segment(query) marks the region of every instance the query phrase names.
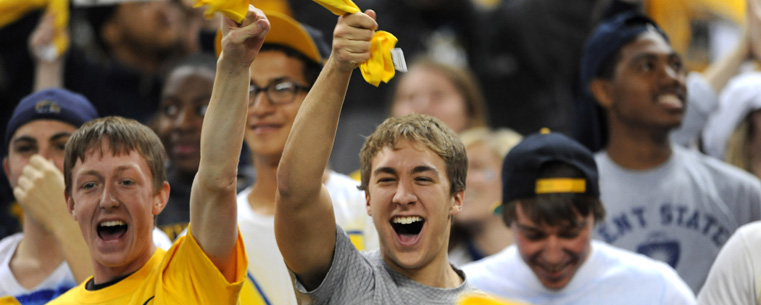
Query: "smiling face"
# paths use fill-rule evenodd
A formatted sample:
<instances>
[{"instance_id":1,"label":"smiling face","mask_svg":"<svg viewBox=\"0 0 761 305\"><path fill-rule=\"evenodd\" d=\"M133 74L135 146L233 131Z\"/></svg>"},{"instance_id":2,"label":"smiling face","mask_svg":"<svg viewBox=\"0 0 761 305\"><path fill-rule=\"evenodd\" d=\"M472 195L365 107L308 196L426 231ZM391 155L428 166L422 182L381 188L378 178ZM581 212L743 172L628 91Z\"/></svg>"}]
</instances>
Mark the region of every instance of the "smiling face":
<instances>
[{"instance_id":1,"label":"smiling face","mask_svg":"<svg viewBox=\"0 0 761 305\"><path fill-rule=\"evenodd\" d=\"M159 117L157 123L157 133L164 144L173 166L183 173L196 174L200 160L200 137L203 118L211 96L214 78L214 72L206 69L184 66L173 71L168 78L162 94Z\"/></svg>"},{"instance_id":2,"label":"smiling face","mask_svg":"<svg viewBox=\"0 0 761 305\"><path fill-rule=\"evenodd\" d=\"M591 249L591 232L594 222L592 213L585 217L578 215L579 222L576 226L561 225L555 226L534 223L522 210L521 204L516 204L516 219L511 224L511 229L514 234L514 239L523 260L547 289L558 290L566 286L588 257Z\"/></svg>"},{"instance_id":3,"label":"smiling face","mask_svg":"<svg viewBox=\"0 0 761 305\"><path fill-rule=\"evenodd\" d=\"M159 191L154 191L151 171L145 159L136 151L115 156L107 143L102 143L103 147L102 153L96 148L89 149L83 161L79 158L71 169L72 186L67 196L67 205L70 212L79 225L85 241L88 245L95 269L94 278L96 285L136 271L146 263L156 249L152 241L153 218L161 212L167 201L169 193L169 185L165 181Z\"/></svg>"},{"instance_id":4,"label":"smiling face","mask_svg":"<svg viewBox=\"0 0 761 305\"><path fill-rule=\"evenodd\" d=\"M9 179L11 187L17 187L19 178L23 172L23 168L28 164L30 159L33 155L38 154L54 163L59 170L63 171L63 162L65 145L72 133L76 130L75 126L56 120L36 120L23 125L17 129L10 139L8 155L4 160L3 164L6 175Z\"/></svg>"},{"instance_id":5,"label":"smiling face","mask_svg":"<svg viewBox=\"0 0 761 305\"><path fill-rule=\"evenodd\" d=\"M433 264L447 264L447 249L452 216L458 213L462 207L463 191L451 194L446 165L443 159L425 146L401 139L393 148L388 146L379 151L372 160L369 181L366 193L368 212L372 217L379 234L384 261L399 272L409 276L410 271L418 270Z\"/></svg>"},{"instance_id":6,"label":"smiling face","mask_svg":"<svg viewBox=\"0 0 761 305\"><path fill-rule=\"evenodd\" d=\"M443 74L424 66L419 66L404 75L395 92L390 115L397 117L415 113L430 115L439 119L456 132L461 132L470 126L466 101L462 93L458 91L454 83Z\"/></svg>"},{"instance_id":7,"label":"smiling face","mask_svg":"<svg viewBox=\"0 0 761 305\"><path fill-rule=\"evenodd\" d=\"M598 79L592 82L601 82L603 90L592 89L598 102L608 110L608 116L611 126L617 125L628 126L636 128L654 128L662 130L669 130L677 127L681 124L686 104L686 87L685 83L686 73L680 56L676 54L669 44L659 33L648 31L640 35L633 41L624 46L619 52L619 59L617 63L611 80L602 80Z\"/></svg>"},{"instance_id":8,"label":"smiling face","mask_svg":"<svg viewBox=\"0 0 761 305\"><path fill-rule=\"evenodd\" d=\"M298 90L293 102L282 104L273 104L264 92L259 92L255 95L251 96L248 111L247 128L245 134L245 141L255 158L260 157L275 158L279 160L289 133L298 110L307 94L306 90ZM263 88L277 82L284 81L294 82L300 85L307 86L308 84L304 76L304 63L296 58L287 56L282 51L269 50L260 52L257 56L257 60L252 64L250 71L252 84L259 88Z\"/></svg>"}]
</instances>

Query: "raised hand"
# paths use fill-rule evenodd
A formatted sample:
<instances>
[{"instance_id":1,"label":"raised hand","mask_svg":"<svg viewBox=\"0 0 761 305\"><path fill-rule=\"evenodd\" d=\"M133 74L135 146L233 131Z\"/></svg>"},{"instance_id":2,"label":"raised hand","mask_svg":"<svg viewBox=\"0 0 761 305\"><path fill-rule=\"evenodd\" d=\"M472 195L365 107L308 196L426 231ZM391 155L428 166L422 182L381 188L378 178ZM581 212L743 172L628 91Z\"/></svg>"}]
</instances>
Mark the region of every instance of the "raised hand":
<instances>
[{"instance_id":1,"label":"raised hand","mask_svg":"<svg viewBox=\"0 0 761 305\"><path fill-rule=\"evenodd\" d=\"M219 56L232 60L234 63L243 65L247 69L254 60L262 45L265 37L270 27L270 23L262 11L251 4L244 20L239 24L224 16L221 27L223 35L221 44L223 53Z\"/></svg>"},{"instance_id":2,"label":"raised hand","mask_svg":"<svg viewBox=\"0 0 761 305\"><path fill-rule=\"evenodd\" d=\"M350 71L357 67L360 63L367 61L370 57L371 44L370 42L378 25L375 19L376 15L373 10L368 10L363 13L358 13L348 14L340 17L334 31L333 43L331 56L329 62L334 65L340 71Z\"/></svg>"},{"instance_id":3,"label":"raised hand","mask_svg":"<svg viewBox=\"0 0 761 305\"><path fill-rule=\"evenodd\" d=\"M24 167L22 174L18 180L18 184L14 189L14 195L26 214L46 230L51 233L65 222L73 224L74 220L68 215L64 194L64 179L62 174L55 164L39 155L35 155L31 157L29 164Z\"/></svg>"}]
</instances>

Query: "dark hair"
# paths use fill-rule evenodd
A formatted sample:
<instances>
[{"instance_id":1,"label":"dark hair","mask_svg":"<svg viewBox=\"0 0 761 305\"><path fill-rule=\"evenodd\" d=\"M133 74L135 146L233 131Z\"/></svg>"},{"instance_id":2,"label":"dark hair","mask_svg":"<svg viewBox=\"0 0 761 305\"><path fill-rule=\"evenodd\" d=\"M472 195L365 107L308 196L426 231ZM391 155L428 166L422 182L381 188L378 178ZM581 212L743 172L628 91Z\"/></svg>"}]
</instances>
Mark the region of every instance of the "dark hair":
<instances>
[{"instance_id":1,"label":"dark hair","mask_svg":"<svg viewBox=\"0 0 761 305\"><path fill-rule=\"evenodd\" d=\"M167 80L175 70L184 67L198 68L199 69L208 70L215 74L216 70L217 58L209 53L197 53L187 56L176 62L167 70L169 72L164 75L164 84Z\"/></svg>"},{"instance_id":2,"label":"dark hair","mask_svg":"<svg viewBox=\"0 0 761 305\"><path fill-rule=\"evenodd\" d=\"M615 72L615 69L621 58L621 50L627 45L643 34L650 31L645 31L630 38L630 40L625 43L614 53L602 61L598 70L595 74L595 78L599 78L607 80L612 79ZM626 21L625 25L626 30L638 27L651 25L647 19L638 19L634 18ZM657 28L653 28L655 33L657 33L667 41L669 40L665 33L661 30Z\"/></svg>"},{"instance_id":3,"label":"dark hair","mask_svg":"<svg viewBox=\"0 0 761 305\"><path fill-rule=\"evenodd\" d=\"M547 194L540 194L532 198L518 199L505 203L503 210L503 219L506 225L510 226L512 222L516 220L516 205L520 204L523 213L533 222L537 224L546 224L552 226L564 224L568 224L574 226L578 225L578 220L577 213L583 216L587 216L591 213L594 217L596 223L603 220L605 216L605 210L599 198L582 194L572 193L549 193ZM566 177L574 177L583 178L584 176L582 172L574 166L560 162L548 162L547 164L543 164L540 170L539 178Z\"/></svg>"},{"instance_id":4,"label":"dark hair","mask_svg":"<svg viewBox=\"0 0 761 305\"><path fill-rule=\"evenodd\" d=\"M303 75L305 79L310 87L315 83L322 69L322 65L311 60L303 54L290 47L284 45L278 44L264 44L260 51L279 51L285 54L286 56L300 60L304 64L303 71Z\"/></svg>"}]
</instances>

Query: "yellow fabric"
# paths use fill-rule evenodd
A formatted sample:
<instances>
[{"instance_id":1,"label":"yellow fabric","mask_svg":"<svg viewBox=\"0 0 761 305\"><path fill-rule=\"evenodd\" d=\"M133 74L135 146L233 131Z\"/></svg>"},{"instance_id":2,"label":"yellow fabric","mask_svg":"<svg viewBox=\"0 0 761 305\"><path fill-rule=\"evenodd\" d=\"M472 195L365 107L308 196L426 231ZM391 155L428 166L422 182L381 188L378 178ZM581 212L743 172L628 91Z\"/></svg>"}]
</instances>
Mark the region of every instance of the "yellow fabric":
<instances>
[{"instance_id":1,"label":"yellow fabric","mask_svg":"<svg viewBox=\"0 0 761 305\"><path fill-rule=\"evenodd\" d=\"M262 295L250 278L246 277L245 282L244 280L243 286L240 293L240 300L239 304L244 305L266 305L267 303Z\"/></svg>"},{"instance_id":2,"label":"yellow fabric","mask_svg":"<svg viewBox=\"0 0 761 305\"><path fill-rule=\"evenodd\" d=\"M395 72L390 51L393 49L398 39L390 33L383 31L377 31L371 41L371 57L359 66L365 81L377 87L381 81L386 83L395 76ZM351 0L313 0L337 15L351 14L361 11Z\"/></svg>"},{"instance_id":3,"label":"yellow fabric","mask_svg":"<svg viewBox=\"0 0 761 305\"><path fill-rule=\"evenodd\" d=\"M456 304L461 305L530 305L525 303L505 300L496 298L482 293L469 293L465 294L459 298Z\"/></svg>"},{"instance_id":4,"label":"yellow fabric","mask_svg":"<svg viewBox=\"0 0 761 305\"><path fill-rule=\"evenodd\" d=\"M645 0L645 12L658 23L669 36L672 46L676 52L683 55L687 64L688 70L701 70L707 67L710 61L708 50L690 50L692 37L692 24L697 20L708 20L723 19L742 26L745 22L746 0Z\"/></svg>"},{"instance_id":5,"label":"yellow fabric","mask_svg":"<svg viewBox=\"0 0 761 305\"><path fill-rule=\"evenodd\" d=\"M249 4L248 0L196 0L194 7L198 7L206 5L208 6L204 12L204 16L208 19L212 17L215 12L220 12L237 23L240 23L244 20L247 13Z\"/></svg>"},{"instance_id":6,"label":"yellow fabric","mask_svg":"<svg viewBox=\"0 0 761 305\"><path fill-rule=\"evenodd\" d=\"M96 291L89 291L85 289L86 282L92 281L92 277L48 304L101 304L106 305L115 304L176 304L180 305L195 304L239 304L239 295L245 295L241 290L244 286L244 280L246 275L247 261L243 243L239 232L235 250L236 267L235 282L229 283L202 250L200 246L189 231L185 237L180 237L168 251L158 249L144 266L134 273L115 284ZM241 302L241 304L263 304L261 303L249 303Z\"/></svg>"},{"instance_id":7,"label":"yellow fabric","mask_svg":"<svg viewBox=\"0 0 761 305\"><path fill-rule=\"evenodd\" d=\"M5 297L0 297L0 305L22 305L12 296L3 296Z\"/></svg>"},{"instance_id":8,"label":"yellow fabric","mask_svg":"<svg viewBox=\"0 0 761 305\"><path fill-rule=\"evenodd\" d=\"M371 56L367 61L360 64L359 67L365 81L377 87L381 81L388 84L388 81L394 77L395 71L391 55L390 50L393 49L398 39L390 33L385 31L377 31L374 35L371 41Z\"/></svg>"},{"instance_id":9,"label":"yellow fabric","mask_svg":"<svg viewBox=\"0 0 761 305\"><path fill-rule=\"evenodd\" d=\"M538 179L536 183L536 189L535 187L536 194L555 193L584 193L586 190L586 184L584 179L580 179L576 178L575 179L567 178L550 178L548 179Z\"/></svg>"},{"instance_id":10,"label":"yellow fabric","mask_svg":"<svg viewBox=\"0 0 761 305\"><path fill-rule=\"evenodd\" d=\"M48 4L50 0L0 0L0 27L3 27L18 20L19 19L29 12L43 7Z\"/></svg>"},{"instance_id":11,"label":"yellow fabric","mask_svg":"<svg viewBox=\"0 0 761 305\"><path fill-rule=\"evenodd\" d=\"M59 56L65 52L69 45L69 38L66 32L69 20L69 0L0 0L0 27L3 27L18 20L31 11L45 7L47 7L47 13L51 13L55 14L55 25L56 31L53 42Z\"/></svg>"},{"instance_id":12,"label":"yellow fabric","mask_svg":"<svg viewBox=\"0 0 761 305\"><path fill-rule=\"evenodd\" d=\"M61 55L68 49L70 41L67 33L67 29L69 20L69 0L50 0L47 9L47 13L53 13L55 17L55 34L53 39L53 43L57 51L57 56Z\"/></svg>"},{"instance_id":13,"label":"yellow fabric","mask_svg":"<svg viewBox=\"0 0 761 305\"><path fill-rule=\"evenodd\" d=\"M249 2L259 9L263 11L275 11L284 14L288 16L293 17L292 9L290 5L288 0L250 0Z\"/></svg>"},{"instance_id":14,"label":"yellow fabric","mask_svg":"<svg viewBox=\"0 0 761 305\"><path fill-rule=\"evenodd\" d=\"M350 0L316 0L314 1L326 8L336 15L353 14L351 13L361 12L358 6Z\"/></svg>"},{"instance_id":15,"label":"yellow fabric","mask_svg":"<svg viewBox=\"0 0 761 305\"><path fill-rule=\"evenodd\" d=\"M365 250L364 243L364 236L361 234L349 234L349 237L351 242L359 251L363 251Z\"/></svg>"}]
</instances>

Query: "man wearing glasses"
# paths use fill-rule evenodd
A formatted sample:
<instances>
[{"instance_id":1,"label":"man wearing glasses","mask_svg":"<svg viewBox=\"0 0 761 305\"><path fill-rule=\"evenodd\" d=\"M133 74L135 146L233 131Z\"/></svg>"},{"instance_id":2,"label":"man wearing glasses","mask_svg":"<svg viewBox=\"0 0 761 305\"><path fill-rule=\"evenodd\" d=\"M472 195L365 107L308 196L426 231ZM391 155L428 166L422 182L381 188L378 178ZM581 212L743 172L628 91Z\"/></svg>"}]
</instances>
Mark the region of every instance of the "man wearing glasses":
<instances>
[{"instance_id":1,"label":"man wearing glasses","mask_svg":"<svg viewBox=\"0 0 761 305\"><path fill-rule=\"evenodd\" d=\"M297 304L292 282L276 243L274 229L275 194L277 189L276 171L287 139L296 115L303 101L322 68L323 59L329 54L330 48L317 30L302 25L284 14L265 12L272 25L255 63L250 66L251 77L248 114L245 142L250 151L256 172L256 180L253 185L238 194L238 222L249 259L249 276L269 304ZM357 190L357 183L348 177L331 171L326 171L323 180L331 195L337 223L349 233L353 243L359 250L378 249L377 235L371 220L366 214L364 192Z\"/></svg>"}]
</instances>

